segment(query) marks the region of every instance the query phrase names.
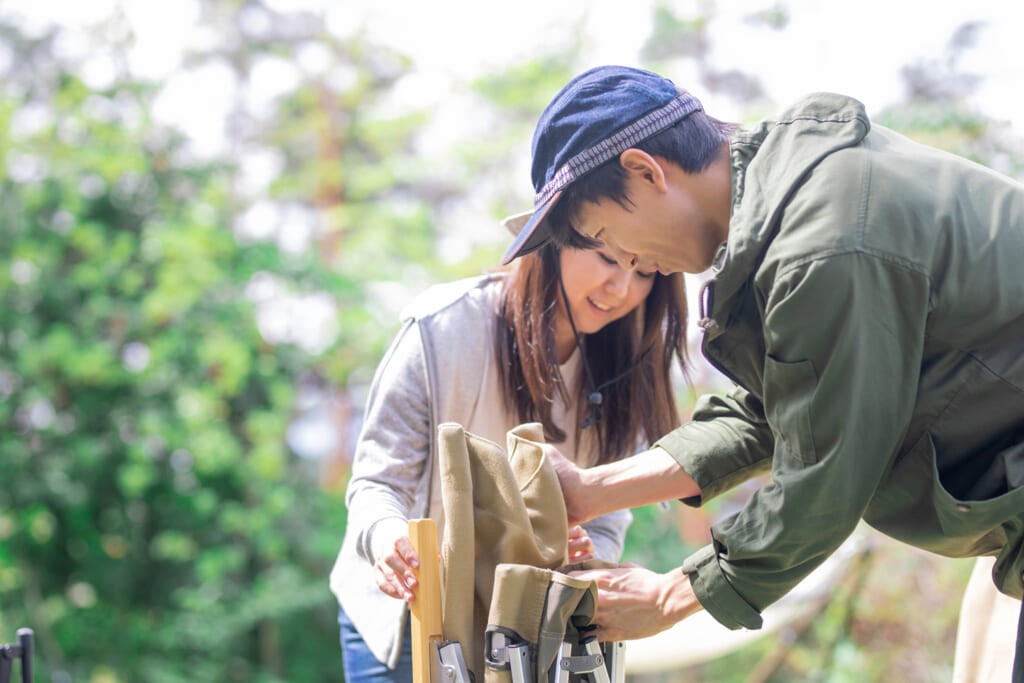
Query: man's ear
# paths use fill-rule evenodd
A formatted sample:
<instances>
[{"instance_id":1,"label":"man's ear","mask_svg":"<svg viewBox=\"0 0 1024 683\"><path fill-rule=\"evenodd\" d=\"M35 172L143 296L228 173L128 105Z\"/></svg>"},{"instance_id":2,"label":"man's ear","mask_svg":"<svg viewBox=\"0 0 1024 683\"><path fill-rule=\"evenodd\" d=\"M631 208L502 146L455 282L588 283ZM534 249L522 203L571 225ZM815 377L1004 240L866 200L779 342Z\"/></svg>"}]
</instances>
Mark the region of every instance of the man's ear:
<instances>
[{"instance_id":1,"label":"man's ear","mask_svg":"<svg viewBox=\"0 0 1024 683\"><path fill-rule=\"evenodd\" d=\"M667 190L666 174L661 162L650 154L635 148L629 148L622 153L619 158L620 164L627 172L629 176L639 181L649 183L658 191L663 192Z\"/></svg>"}]
</instances>

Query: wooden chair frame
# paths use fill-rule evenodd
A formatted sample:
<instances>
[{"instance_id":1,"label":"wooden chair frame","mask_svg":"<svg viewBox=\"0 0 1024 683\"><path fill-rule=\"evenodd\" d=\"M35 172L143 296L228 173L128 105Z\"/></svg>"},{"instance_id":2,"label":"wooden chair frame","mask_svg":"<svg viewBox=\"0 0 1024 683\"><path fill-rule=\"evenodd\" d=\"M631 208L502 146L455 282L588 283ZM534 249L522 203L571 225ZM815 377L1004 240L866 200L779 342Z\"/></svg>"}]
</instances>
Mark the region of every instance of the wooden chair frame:
<instances>
[{"instance_id":1,"label":"wooden chair frame","mask_svg":"<svg viewBox=\"0 0 1024 683\"><path fill-rule=\"evenodd\" d=\"M438 645L444 642L442 620L442 605L440 581L440 563L435 524L432 519L415 519L409 521L409 537L420 560L420 566L417 572L418 585L415 592L415 596L410 605L413 675L414 683L430 683L432 671L436 672L435 655Z\"/></svg>"}]
</instances>

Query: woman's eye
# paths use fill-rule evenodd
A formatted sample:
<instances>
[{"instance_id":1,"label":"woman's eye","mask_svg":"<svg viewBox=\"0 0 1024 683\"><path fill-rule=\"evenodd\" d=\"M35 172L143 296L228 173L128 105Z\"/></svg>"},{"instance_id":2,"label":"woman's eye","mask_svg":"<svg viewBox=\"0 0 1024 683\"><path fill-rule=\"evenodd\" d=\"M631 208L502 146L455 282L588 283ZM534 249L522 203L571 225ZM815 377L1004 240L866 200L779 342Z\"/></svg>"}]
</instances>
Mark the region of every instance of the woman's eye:
<instances>
[{"instance_id":1,"label":"woman's eye","mask_svg":"<svg viewBox=\"0 0 1024 683\"><path fill-rule=\"evenodd\" d=\"M637 276L643 279L651 279L656 275L657 271L646 272L636 271Z\"/></svg>"},{"instance_id":2,"label":"woman's eye","mask_svg":"<svg viewBox=\"0 0 1024 683\"><path fill-rule=\"evenodd\" d=\"M618 262L613 258L605 254L598 252L598 254L605 263L609 265L618 265Z\"/></svg>"}]
</instances>

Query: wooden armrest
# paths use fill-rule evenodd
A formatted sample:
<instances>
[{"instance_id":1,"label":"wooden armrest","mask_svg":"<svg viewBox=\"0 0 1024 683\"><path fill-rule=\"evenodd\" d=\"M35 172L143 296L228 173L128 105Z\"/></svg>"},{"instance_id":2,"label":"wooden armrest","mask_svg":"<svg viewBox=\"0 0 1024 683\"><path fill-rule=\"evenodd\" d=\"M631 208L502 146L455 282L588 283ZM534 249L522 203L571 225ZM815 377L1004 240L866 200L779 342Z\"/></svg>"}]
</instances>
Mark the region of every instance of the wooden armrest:
<instances>
[{"instance_id":1,"label":"wooden armrest","mask_svg":"<svg viewBox=\"0 0 1024 683\"><path fill-rule=\"evenodd\" d=\"M433 658L432 648L443 641L441 588L440 583L440 559L437 545L436 526L432 519L415 519L409 521L409 537L420 561L420 566L416 573L418 582L410 605L413 675L414 683L430 683Z\"/></svg>"}]
</instances>

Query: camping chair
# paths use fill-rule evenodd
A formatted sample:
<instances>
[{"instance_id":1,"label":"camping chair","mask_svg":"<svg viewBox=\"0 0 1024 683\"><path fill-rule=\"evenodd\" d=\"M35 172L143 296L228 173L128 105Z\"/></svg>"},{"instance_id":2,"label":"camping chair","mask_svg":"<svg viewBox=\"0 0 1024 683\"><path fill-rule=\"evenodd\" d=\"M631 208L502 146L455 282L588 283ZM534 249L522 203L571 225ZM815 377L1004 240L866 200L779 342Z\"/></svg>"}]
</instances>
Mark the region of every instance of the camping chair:
<instances>
[{"instance_id":1,"label":"camping chair","mask_svg":"<svg viewBox=\"0 0 1024 683\"><path fill-rule=\"evenodd\" d=\"M596 606L596 588L593 583L575 579L563 573L524 565L500 564L495 571L494 599L485 638L486 680L516 683L625 683L624 642L598 643L587 631ZM417 595L410 605L414 683L469 683L474 679L467 667L460 642L445 640L441 614L440 559L437 551L435 523L430 519L418 519L409 522L409 536L420 560ZM520 598L524 600L511 609L506 606ZM540 597L541 610L530 607ZM510 600L501 600L502 595L512 596Z\"/></svg>"},{"instance_id":2,"label":"camping chair","mask_svg":"<svg viewBox=\"0 0 1024 683\"><path fill-rule=\"evenodd\" d=\"M12 661L21 658L21 683L31 683L32 677L33 632L30 628L22 628L17 631L18 644L0 644L0 683L9 683L12 670Z\"/></svg>"},{"instance_id":3,"label":"camping chair","mask_svg":"<svg viewBox=\"0 0 1024 683\"><path fill-rule=\"evenodd\" d=\"M564 567L568 528L557 478L541 447L543 436L540 424L521 425L508 433L508 450L463 430L461 426L449 422L438 427L438 463L445 520L440 553L434 520L411 520L409 535L420 559L416 596L410 604L414 676L415 683L444 683L486 678L487 683L601 682L624 681L624 661L622 644L600 644L588 633L596 607L597 585L570 577L566 572L583 566Z\"/></svg>"},{"instance_id":4,"label":"camping chair","mask_svg":"<svg viewBox=\"0 0 1024 683\"><path fill-rule=\"evenodd\" d=\"M625 675L624 643L599 643L591 633L597 600L596 584L571 577L566 573L573 569L609 565L598 561L549 570L518 564L501 564L495 570L494 596L485 633L485 660L489 679L519 683L568 683L572 681L588 681L592 683L623 683ZM491 676L492 671L510 673Z\"/></svg>"}]
</instances>

